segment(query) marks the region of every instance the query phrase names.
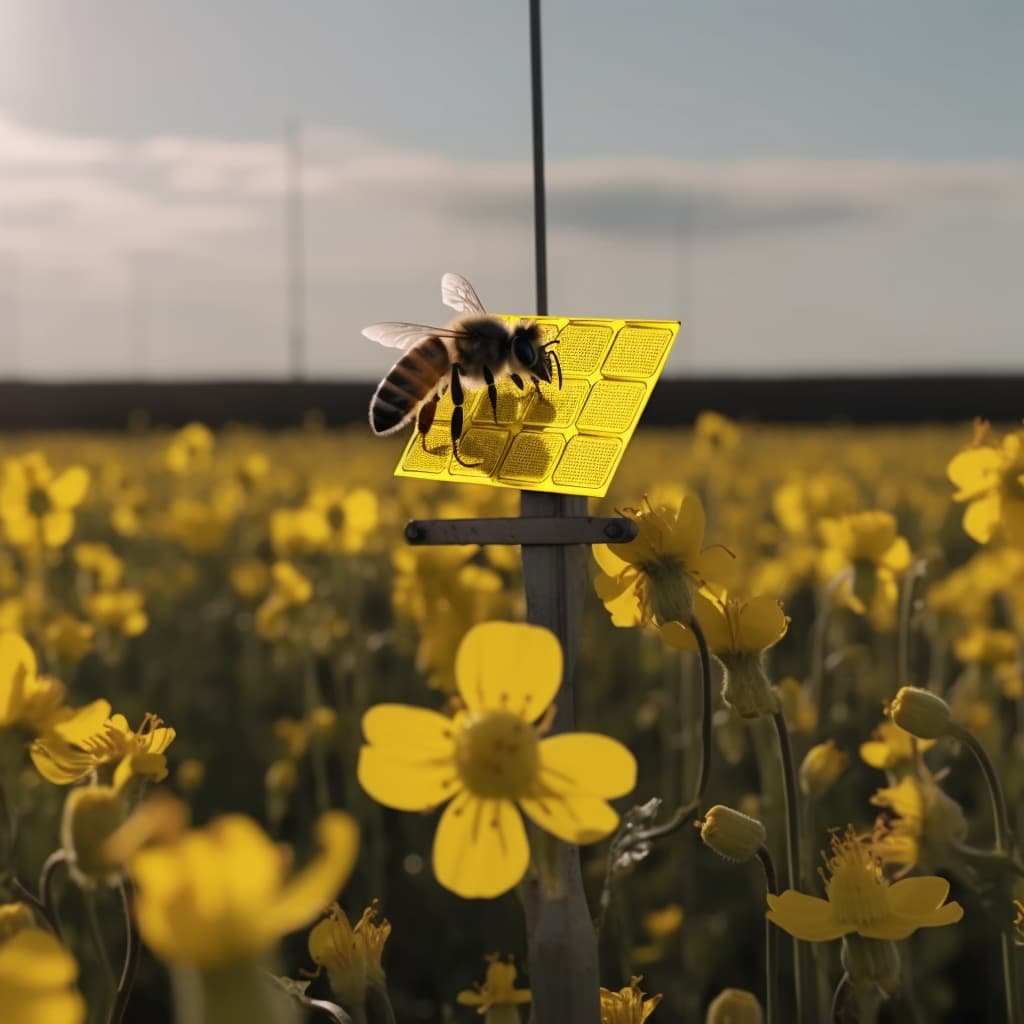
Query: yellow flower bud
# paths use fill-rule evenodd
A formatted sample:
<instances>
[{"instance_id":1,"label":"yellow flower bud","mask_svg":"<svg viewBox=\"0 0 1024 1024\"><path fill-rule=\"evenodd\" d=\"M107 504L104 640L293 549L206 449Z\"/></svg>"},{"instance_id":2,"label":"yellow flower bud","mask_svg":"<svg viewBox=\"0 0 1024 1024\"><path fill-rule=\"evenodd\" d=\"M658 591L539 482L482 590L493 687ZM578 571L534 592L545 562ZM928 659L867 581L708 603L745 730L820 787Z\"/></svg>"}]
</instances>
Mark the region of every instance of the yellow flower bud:
<instances>
[{"instance_id":1,"label":"yellow flower bud","mask_svg":"<svg viewBox=\"0 0 1024 1024\"><path fill-rule=\"evenodd\" d=\"M176 781L180 790L185 793L195 792L201 787L205 778L205 766L201 761L195 758L186 758L179 766L176 773Z\"/></svg>"},{"instance_id":2,"label":"yellow flower bud","mask_svg":"<svg viewBox=\"0 0 1024 1024\"><path fill-rule=\"evenodd\" d=\"M113 786L91 785L71 789L64 805L61 829L62 846L66 853L69 870L76 884L83 889L94 889L100 884L115 885L120 877L119 871L110 863L105 854L105 843L125 820L125 807L121 792Z\"/></svg>"},{"instance_id":3,"label":"yellow flower bud","mask_svg":"<svg viewBox=\"0 0 1024 1024\"><path fill-rule=\"evenodd\" d=\"M295 789L298 779L297 768L295 762L289 759L278 759L268 767L265 777L265 785L268 793L276 795L290 795Z\"/></svg>"},{"instance_id":4,"label":"yellow flower bud","mask_svg":"<svg viewBox=\"0 0 1024 1024\"><path fill-rule=\"evenodd\" d=\"M321 705L314 708L309 714L307 719L310 731L315 739L323 741L329 740L334 736L337 724L337 714L332 708Z\"/></svg>"},{"instance_id":5,"label":"yellow flower bud","mask_svg":"<svg viewBox=\"0 0 1024 1024\"><path fill-rule=\"evenodd\" d=\"M763 1013L758 999L749 991L735 988L726 988L709 1005L705 1019L705 1024L763 1024Z\"/></svg>"},{"instance_id":6,"label":"yellow flower bud","mask_svg":"<svg viewBox=\"0 0 1024 1024\"><path fill-rule=\"evenodd\" d=\"M26 904L19 902L0 904L0 944L24 929L33 927L34 922L31 910Z\"/></svg>"},{"instance_id":7,"label":"yellow flower bud","mask_svg":"<svg viewBox=\"0 0 1024 1024\"><path fill-rule=\"evenodd\" d=\"M711 849L727 860L738 862L750 860L764 844L766 839L766 831L764 825L755 819L726 806L716 805L707 812L702 822L699 823L701 838Z\"/></svg>"},{"instance_id":8,"label":"yellow flower bud","mask_svg":"<svg viewBox=\"0 0 1024 1024\"><path fill-rule=\"evenodd\" d=\"M938 739L946 734L951 720L950 707L941 697L927 690L905 686L900 689L890 707L890 713L893 720L899 727L921 739Z\"/></svg>"},{"instance_id":9,"label":"yellow flower bud","mask_svg":"<svg viewBox=\"0 0 1024 1024\"><path fill-rule=\"evenodd\" d=\"M849 758L847 754L839 750L832 739L813 747L808 751L799 769L799 779L802 792L814 799L819 799L833 786L849 765Z\"/></svg>"}]
</instances>

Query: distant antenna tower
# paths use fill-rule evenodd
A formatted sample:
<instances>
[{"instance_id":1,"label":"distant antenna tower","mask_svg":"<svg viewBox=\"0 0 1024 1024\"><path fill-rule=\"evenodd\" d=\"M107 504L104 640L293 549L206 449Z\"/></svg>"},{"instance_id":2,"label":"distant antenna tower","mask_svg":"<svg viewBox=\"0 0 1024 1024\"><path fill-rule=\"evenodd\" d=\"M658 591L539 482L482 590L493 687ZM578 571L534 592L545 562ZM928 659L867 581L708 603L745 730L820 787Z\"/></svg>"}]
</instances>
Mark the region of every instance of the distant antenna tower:
<instances>
[{"instance_id":1,"label":"distant antenna tower","mask_svg":"<svg viewBox=\"0 0 1024 1024\"><path fill-rule=\"evenodd\" d=\"M0 254L0 357L0 365L8 377L17 378L19 368L18 319L18 308L19 288L17 259L13 253Z\"/></svg>"},{"instance_id":2,"label":"distant antenna tower","mask_svg":"<svg viewBox=\"0 0 1024 1024\"><path fill-rule=\"evenodd\" d=\"M286 127L285 140L285 161L286 183L285 206L286 234L287 344L290 377L294 380L305 379L307 368L305 291L305 260L302 155L302 141L301 126L298 121L290 121Z\"/></svg>"}]
</instances>

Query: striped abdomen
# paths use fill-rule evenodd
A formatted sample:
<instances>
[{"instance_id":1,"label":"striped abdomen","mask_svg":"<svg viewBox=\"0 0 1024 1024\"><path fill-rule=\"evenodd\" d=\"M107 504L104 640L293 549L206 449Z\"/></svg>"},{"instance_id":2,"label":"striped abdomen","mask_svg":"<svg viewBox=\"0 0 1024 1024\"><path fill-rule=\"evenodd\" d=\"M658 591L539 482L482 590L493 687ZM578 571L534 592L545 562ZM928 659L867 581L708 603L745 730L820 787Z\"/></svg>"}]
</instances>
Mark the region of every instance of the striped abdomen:
<instances>
[{"instance_id":1,"label":"striped abdomen","mask_svg":"<svg viewBox=\"0 0 1024 1024\"><path fill-rule=\"evenodd\" d=\"M411 419L420 405L435 392L439 383L450 370L451 364L448 348L439 337L430 336L418 342L399 359L378 386L371 402L369 416L370 424L375 434L387 434L399 429Z\"/></svg>"}]
</instances>

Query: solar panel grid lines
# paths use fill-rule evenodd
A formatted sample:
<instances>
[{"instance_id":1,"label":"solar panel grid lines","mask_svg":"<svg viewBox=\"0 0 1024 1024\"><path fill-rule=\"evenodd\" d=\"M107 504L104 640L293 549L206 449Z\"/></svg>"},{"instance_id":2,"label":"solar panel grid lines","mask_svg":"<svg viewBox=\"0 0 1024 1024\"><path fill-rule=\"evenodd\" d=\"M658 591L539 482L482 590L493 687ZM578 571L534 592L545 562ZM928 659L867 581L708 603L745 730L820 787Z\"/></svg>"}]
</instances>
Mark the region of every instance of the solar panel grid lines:
<instances>
[{"instance_id":1,"label":"solar panel grid lines","mask_svg":"<svg viewBox=\"0 0 1024 1024\"><path fill-rule=\"evenodd\" d=\"M508 378L498 384L498 413L496 419L483 389L466 393L463 405L465 427L458 447L464 462L478 465L463 466L454 459L450 429L453 407L449 393L440 402L425 446L414 429L396 468L395 476L604 497L671 351L681 326L677 321L504 316L499 318L511 323L530 318L540 325L548 339L559 341L553 349L562 367L562 387L556 380L519 391Z\"/></svg>"}]
</instances>

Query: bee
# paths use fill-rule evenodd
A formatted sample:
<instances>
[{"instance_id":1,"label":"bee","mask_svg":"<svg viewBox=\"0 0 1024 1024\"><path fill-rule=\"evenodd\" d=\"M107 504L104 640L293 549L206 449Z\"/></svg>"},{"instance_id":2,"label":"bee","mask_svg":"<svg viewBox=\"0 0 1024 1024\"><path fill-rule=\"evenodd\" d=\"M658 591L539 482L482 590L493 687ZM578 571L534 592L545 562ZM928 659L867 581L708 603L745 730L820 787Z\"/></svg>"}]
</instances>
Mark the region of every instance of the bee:
<instances>
[{"instance_id":1,"label":"bee","mask_svg":"<svg viewBox=\"0 0 1024 1024\"><path fill-rule=\"evenodd\" d=\"M460 315L441 328L398 322L377 323L362 329L367 339L405 351L377 387L370 404L369 421L374 434L387 435L399 431L415 418L425 452L427 435L432 425L440 398L450 390L454 408L450 428L453 454L458 463L469 468L480 464L463 461L458 446L462 434L465 391L485 387L497 423L497 382L507 377L521 392L525 388L524 377L530 377L539 395L539 381L551 384L553 368L557 373L559 389L562 385L562 371L557 355L550 350L558 340L546 342L539 324L525 319L514 326L487 314L471 284L458 274L446 273L442 279L442 303Z\"/></svg>"}]
</instances>

